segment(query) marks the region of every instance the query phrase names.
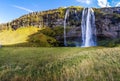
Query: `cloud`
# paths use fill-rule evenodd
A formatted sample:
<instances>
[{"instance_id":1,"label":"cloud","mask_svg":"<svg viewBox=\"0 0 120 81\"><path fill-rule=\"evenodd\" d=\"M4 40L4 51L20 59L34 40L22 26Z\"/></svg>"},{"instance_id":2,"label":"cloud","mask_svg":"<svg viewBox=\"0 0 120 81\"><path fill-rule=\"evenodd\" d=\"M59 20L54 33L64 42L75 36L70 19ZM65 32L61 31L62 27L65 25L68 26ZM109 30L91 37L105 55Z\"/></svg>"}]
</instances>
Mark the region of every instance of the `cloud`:
<instances>
[{"instance_id":1,"label":"cloud","mask_svg":"<svg viewBox=\"0 0 120 81\"><path fill-rule=\"evenodd\" d=\"M78 2L89 4L91 3L91 0L75 0Z\"/></svg>"},{"instance_id":2,"label":"cloud","mask_svg":"<svg viewBox=\"0 0 120 81\"><path fill-rule=\"evenodd\" d=\"M120 2L115 5L116 7L120 7Z\"/></svg>"},{"instance_id":3,"label":"cloud","mask_svg":"<svg viewBox=\"0 0 120 81\"><path fill-rule=\"evenodd\" d=\"M112 7L108 4L110 3L106 0L97 0L98 2L98 6L103 7Z\"/></svg>"},{"instance_id":4,"label":"cloud","mask_svg":"<svg viewBox=\"0 0 120 81\"><path fill-rule=\"evenodd\" d=\"M15 5L11 5L14 7L28 12L32 12L34 11L29 9L19 6Z\"/></svg>"}]
</instances>

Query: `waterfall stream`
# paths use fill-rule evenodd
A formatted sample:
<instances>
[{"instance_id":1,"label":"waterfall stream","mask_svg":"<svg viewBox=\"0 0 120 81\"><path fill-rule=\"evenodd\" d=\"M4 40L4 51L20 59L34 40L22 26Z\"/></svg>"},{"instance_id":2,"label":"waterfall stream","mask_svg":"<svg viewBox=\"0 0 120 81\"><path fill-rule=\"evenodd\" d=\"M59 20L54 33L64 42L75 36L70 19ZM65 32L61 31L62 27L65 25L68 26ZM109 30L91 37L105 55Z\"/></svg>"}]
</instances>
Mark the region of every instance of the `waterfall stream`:
<instances>
[{"instance_id":1,"label":"waterfall stream","mask_svg":"<svg viewBox=\"0 0 120 81\"><path fill-rule=\"evenodd\" d=\"M64 46L67 46L66 33L66 21L69 14L69 10L68 8L65 15L64 24Z\"/></svg>"},{"instance_id":2,"label":"waterfall stream","mask_svg":"<svg viewBox=\"0 0 120 81\"><path fill-rule=\"evenodd\" d=\"M77 41L74 39L73 38L73 43L76 43L75 46L80 46L80 42L81 43L81 47L85 47L96 46L96 30L95 21L95 17L94 12L92 8L84 8L82 12L82 17L81 26L81 30L82 36L81 37L77 35L76 34L76 38L82 39L82 44L81 41ZM76 27L70 28L72 29L68 31L70 32L66 32L67 20L67 19L69 15L70 11L71 10L67 9L65 14L64 23L64 46L68 46L67 41L67 36L72 37L72 35L73 35L75 31L77 31L78 28ZM77 21L80 21L80 19L77 15L77 11L75 9L74 11L75 17Z\"/></svg>"},{"instance_id":3,"label":"waterfall stream","mask_svg":"<svg viewBox=\"0 0 120 81\"><path fill-rule=\"evenodd\" d=\"M95 21L95 17L94 12L92 8L84 8L82 14L82 20L81 24L82 34L82 47L85 47L96 46L96 30Z\"/></svg>"}]
</instances>

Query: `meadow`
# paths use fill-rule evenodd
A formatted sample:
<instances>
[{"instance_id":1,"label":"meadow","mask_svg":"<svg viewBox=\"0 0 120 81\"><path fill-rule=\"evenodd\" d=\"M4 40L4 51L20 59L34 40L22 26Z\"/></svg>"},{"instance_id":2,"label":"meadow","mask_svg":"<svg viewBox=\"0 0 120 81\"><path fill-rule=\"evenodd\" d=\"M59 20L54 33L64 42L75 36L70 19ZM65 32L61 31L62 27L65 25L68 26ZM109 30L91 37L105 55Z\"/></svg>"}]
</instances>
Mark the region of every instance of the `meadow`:
<instances>
[{"instance_id":1,"label":"meadow","mask_svg":"<svg viewBox=\"0 0 120 81\"><path fill-rule=\"evenodd\" d=\"M81 47L55 47L57 48L51 47L45 47L47 48L41 47L3 47L1 48L0 49L0 81L120 81L120 47L109 48L101 47L79 48Z\"/></svg>"}]
</instances>

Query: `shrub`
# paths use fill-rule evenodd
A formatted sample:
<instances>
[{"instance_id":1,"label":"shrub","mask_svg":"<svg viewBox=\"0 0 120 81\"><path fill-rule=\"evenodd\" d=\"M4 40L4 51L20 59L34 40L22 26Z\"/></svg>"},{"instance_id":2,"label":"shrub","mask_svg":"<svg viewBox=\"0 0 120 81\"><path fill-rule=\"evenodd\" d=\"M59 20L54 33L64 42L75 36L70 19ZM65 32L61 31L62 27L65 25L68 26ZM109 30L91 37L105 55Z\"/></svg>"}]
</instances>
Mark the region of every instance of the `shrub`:
<instances>
[{"instance_id":1,"label":"shrub","mask_svg":"<svg viewBox=\"0 0 120 81\"><path fill-rule=\"evenodd\" d=\"M99 41L99 45L109 47L114 47L118 45L119 43L120 45L120 39L109 39L105 40Z\"/></svg>"},{"instance_id":2,"label":"shrub","mask_svg":"<svg viewBox=\"0 0 120 81\"><path fill-rule=\"evenodd\" d=\"M29 36L28 42L33 46L39 46L46 47L59 46L63 46L63 35L64 27L60 26L58 26L53 28L45 27L44 29L40 30L36 33L32 35Z\"/></svg>"},{"instance_id":3,"label":"shrub","mask_svg":"<svg viewBox=\"0 0 120 81\"><path fill-rule=\"evenodd\" d=\"M61 36L62 34L62 37L64 32L62 31L64 31L64 27L60 26L56 26L58 27L54 27L53 30L55 32L55 36Z\"/></svg>"},{"instance_id":4,"label":"shrub","mask_svg":"<svg viewBox=\"0 0 120 81\"><path fill-rule=\"evenodd\" d=\"M50 28L48 27L43 28L45 29L38 31L44 34L45 35L53 37L55 36L55 32Z\"/></svg>"},{"instance_id":5,"label":"shrub","mask_svg":"<svg viewBox=\"0 0 120 81\"><path fill-rule=\"evenodd\" d=\"M27 40L31 43L33 43L33 46L39 46L46 47L57 46L57 42L56 39L53 38L45 35L41 33L37 33L32 35L31 35L29 39Z\"/></svg>"}]
</instances>

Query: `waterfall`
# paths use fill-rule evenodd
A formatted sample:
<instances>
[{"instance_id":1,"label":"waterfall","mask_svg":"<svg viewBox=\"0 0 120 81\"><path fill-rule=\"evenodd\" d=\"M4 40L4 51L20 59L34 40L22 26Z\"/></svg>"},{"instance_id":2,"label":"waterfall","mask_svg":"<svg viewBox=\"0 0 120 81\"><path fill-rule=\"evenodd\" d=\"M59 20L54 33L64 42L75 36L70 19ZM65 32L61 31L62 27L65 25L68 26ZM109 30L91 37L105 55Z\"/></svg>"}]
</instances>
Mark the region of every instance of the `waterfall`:
<instances>
[{"instance_id":1,"label":"waterfall","mask_svg":"<svg viewBox=\"0 0 120 81\"><path fill-rule=\"evenodd\" d=\"M65 15L64 24L64 46L67 46L66 33L66 24L67 18L69 14L69 10L68 8Z\"/></svg>"},{"instance_id":2,"label":"waterfall","mask_svg":"<svg viewBox=\"0 0 120 81\"><path fill-rule=\"evenodd\" d=\"M82 20L81 24L82 34L82 47L85 47L96 46L96 30L95 21L95 17L94 12L92 8L84 8L82 14Z\"/></svg>"},{"instance_id":3,"label":"waterfall","mask_svg":"<svg viewBox=\"0 0 120 81\"><path fill-rule=\"evenodd\" d=\"M82 37L82 44L81 46L84 47L96 46L96 30L95 21L95 17L94 12L92 8L84 8L82 14L81 29L82 35L81 39ZM75 20L80 21L80 19L78 15L77 16L77 12L78 11L74 10L75 11L71 14L68 13L70 13L70 9L67 9L65 14L64 23L64 46L69 46L69 43L72 43L72 45L74 44L76 46L80 46L80 42L79 38L80 40L80 33L79 35L78 31L80 27L74 27L75 25L72 27L73 26L68 27L71 29L67 32L66 30L67 22L68 22L68 18L69 16L72 17L72 15L73 14L74 14L74 18L71 19ZM71 37L75 38L74 39L73 38L71 42L70 36ZM73 36L77 35L76 36L76 37Z\"/></svg>"}]
</instances>

